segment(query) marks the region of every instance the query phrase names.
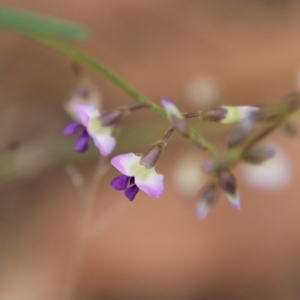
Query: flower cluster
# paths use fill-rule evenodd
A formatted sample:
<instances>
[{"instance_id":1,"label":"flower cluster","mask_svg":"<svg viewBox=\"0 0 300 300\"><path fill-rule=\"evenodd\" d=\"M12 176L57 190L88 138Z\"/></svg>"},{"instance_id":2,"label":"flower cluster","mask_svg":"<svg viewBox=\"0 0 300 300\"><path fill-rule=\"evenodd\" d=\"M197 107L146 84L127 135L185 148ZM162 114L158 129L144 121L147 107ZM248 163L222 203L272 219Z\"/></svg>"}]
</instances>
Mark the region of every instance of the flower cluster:
<instances>
[{"instance_id":1,"label":"flower cluster","mask_svg":"<svg viewBox=\"0 0 300 300\"><path fill-rule=\"evenodd\" d=\"M111 159L111 165L122 174L111 180L111 187L118 191L123 191L128 200L134 200L140 189L152 198L160 198L164 192L164 176L156 171L157 164L169 139L174 131L176 131L202 150L207 150L208 141L203 145L203 139L197 139L194 131L186 120L190 118L197 118L204 121L211 121L223 124L237 123L228 137L226 155L222 157L213 152L211 161L206 161L202 166L203 172L208 173L212 178L211 182L206 185L202 192L199 200L196 204L196 214L199 219L204 219L217 198L218 190L222 190L231 205L236 209L241 209L240 197L236 179L232 172L233 166L240 161L253 164L260 164L274 156L275 150L272 146L258 144L262 138L276 127L277 122L253 138L249 138L254 126L259 119L277 121L278 115L271 110L253 106L222 106L193 113L183 113L169 100L163 99L161 103L166 118L172 126L166 133L163 138L143 154L127 153L117 155ZM146 104L121 108L108 112L101 112L95 105L81 101L72 103L76 113L75 121L66 126L64 130L65 135L78 135L74 150L78 152L84 152L88 150L90 138L103 156L109 156L115 148L116 140L113 134L113 126L124 117L136 109L148 107ZM287 103L287 110L299 103L293 100Z\"/></svg>"}]
</instances>

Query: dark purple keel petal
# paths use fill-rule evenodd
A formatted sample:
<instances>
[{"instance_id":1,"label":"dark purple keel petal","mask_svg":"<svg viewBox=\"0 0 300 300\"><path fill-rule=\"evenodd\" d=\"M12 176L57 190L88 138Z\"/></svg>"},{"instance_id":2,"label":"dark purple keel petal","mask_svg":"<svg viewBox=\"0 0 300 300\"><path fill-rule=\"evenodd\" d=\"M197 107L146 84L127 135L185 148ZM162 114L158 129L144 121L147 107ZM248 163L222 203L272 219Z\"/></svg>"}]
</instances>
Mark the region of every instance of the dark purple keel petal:
<instances>
[{"instance_id":1,"label":"dark purple keel petal","mask_svg":"<svg viewBox=\"0 0 300 300\"><path fill-rule=\"evenodd\" d=\"M135 182L134 177L130 177L130 181L129 184L131 185L135 184Z\"/></svg>"},{"instance_id":2,"label":"dark purple keel petal","mask_svg":"<svg viewBox=\"0 0 300 300\"><path fill-rule=\"evenodd\" d=\"M130 177L129 177L125 175L121 175L121 176L115 178L111 181L111 185L114 189L119 191L120 190L126 190L127 187L129 182Z\"/></svg>"},{"instance_id":3,"label":"dark purple keel petal","mask_svg":"<svg viewBox=\"0 0 300 300\"><path fill-rule=\"evenodd\" d=\"M71 123L67 125L64 129L63 134L67 136L75 134L78 130L83 129L84 129L84 126L79 123L75 122L73 123Z\"/></svg>"},{"instance_id":4,"label":"dark purple keel petal","mask_svg":"<svg viewBox=\"0 0 300 300\"><path fill-rule=\"evenodd\" d=\"M135 197L139 190L139 189L135 184L131 186L125 190L125 196L131 201L133 201Z\"/></svg>"},{"instance_id":5,"label":"dark purple keel petal","mask_svg":"<svg viewBox=\"0 0 300 300\"><path fill-rule=\"evenodd\" d=\"M82 153L87 151L88 150L88 146L89 136L87 132L83 132L79 137L75 145L74 150L77 152Z\"/></svg>"}]
</instances>

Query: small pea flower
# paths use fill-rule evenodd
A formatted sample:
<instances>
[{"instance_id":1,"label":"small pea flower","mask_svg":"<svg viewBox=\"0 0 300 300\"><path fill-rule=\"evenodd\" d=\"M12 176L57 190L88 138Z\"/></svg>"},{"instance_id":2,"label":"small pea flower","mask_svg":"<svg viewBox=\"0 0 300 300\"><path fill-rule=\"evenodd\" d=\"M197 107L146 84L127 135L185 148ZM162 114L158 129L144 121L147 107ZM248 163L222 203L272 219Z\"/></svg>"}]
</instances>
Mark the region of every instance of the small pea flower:
<instances>
[{"instance_id":1,"label":"small pea flower","mask_svg":"<svg viewBox=\"0 0 300 300\"><path fill-rule=\"evenodd\" d=\"M132 202L140 189L142 190L151 197L156 198L161 197L164 191L164 176L156 172L155 166L160 155L164 147L164 143L160 142L142 156L139 156L133 153L122 154L112 158L111 162L114 167L124 175L122 175L117 177L112 180L111 185L115 190L124 191L126 197Z\"/></svg>"},{"instance_id":2,"label":"small pea flower","mask_svg":"<svg viewBox=\"0 0 300 300\"><path fill-rule=\"evenodd\" d=\"M163 106L168 117L169 121L175 129L179 131L183 136L189 137L190 133L190 129L189 126L180 110L169 100L163 98L162 102L162 106Z\"/></svg>"},{"instance_id":3,"label":"small pea flower","mask_svg":"<svg viewBox=\"0 0 300 300\"><path fill-rule=\"evenodd\" d=\"M115 138L111 135L112 131L112 127L104 127L101 122L100 119L101 114L94 106L86 104L74 104L78 114L80 122L74 122L66 126L64 130L64 135L69 136L79 132L79 136L75 145L74 150L77 152L84 152L88 150L89 139L92 138L96 146L100 151L103 156L108 156L113 150L115 146L116 142Z\"/></svg>"}]
</instances>

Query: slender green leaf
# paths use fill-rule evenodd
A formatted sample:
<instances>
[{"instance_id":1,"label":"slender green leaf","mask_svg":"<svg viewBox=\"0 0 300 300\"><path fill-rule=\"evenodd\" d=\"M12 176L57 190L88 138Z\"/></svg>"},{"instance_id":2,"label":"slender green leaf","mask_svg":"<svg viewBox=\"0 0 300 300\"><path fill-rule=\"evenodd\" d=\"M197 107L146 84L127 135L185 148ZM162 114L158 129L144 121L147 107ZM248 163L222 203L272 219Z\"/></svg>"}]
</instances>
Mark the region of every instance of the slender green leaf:
<instances>
[{"instance_id":1,"label":"slender green leaf","mask_svg":"<svg viewBox=\"0 0 300 300\"><path fill-rule=\"evenodd\" d=\"M8 29L22 33L32 33L37 35L50 36L59 38L63 38L73 40L83 40L87 38L88 34L88 30L83 26L79 24L53 18L39 14L34 13L20 9L5 7L0 7L0 28Z\"/></svg>"}]
</instances>

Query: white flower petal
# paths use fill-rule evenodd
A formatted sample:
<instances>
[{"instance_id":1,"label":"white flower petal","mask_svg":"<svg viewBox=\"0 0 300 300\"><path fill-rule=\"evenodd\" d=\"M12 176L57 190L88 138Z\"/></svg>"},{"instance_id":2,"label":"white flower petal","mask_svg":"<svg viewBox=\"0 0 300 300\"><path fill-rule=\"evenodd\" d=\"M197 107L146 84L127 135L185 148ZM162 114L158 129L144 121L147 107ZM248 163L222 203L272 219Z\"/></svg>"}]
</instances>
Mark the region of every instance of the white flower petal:
<instances>
[{"instance_id":1,"label":"white flower petal","mask_svg":"<svg viewBox=\"0 0 300 300\"><path fill-rule=\"evenodd\" d=\"M87 127L89 123L90 119L95 118L100 116L100 112L92 105L76 103L74 105L76 108L80 119L82 124Z\"/></svg>"},{"instance_id":2,"label":"white flower petal","mask_svg":"<svg viewBox=\"0 0 300 300\"><path fill-rule=\"evenodd\" d=\"M140 166L139 162L140 162L141 157L133 153L128 153L124 154L121 154L111 159L111 164L118 170L122 173L127 176L135 176L135 170Z\"/></svg>"},{"instance_id":3,"label":"white flower petal","mask_svg":"<svg viewBox=\"0 0 300 300\"><path fill-rule=\"evenodd\" d=\"M139 188L145 192L151 197L156 198L161 197L164 191L164 177L162 174L158 174L155 170L154 168L148 169L146 169L143 165L142 167L146 170L141 170L141 172L136 174L135 179L135 183Z\"/></svg>"},{"instance_id":4,"label":"white flower petal","mask_svg":"<svg viewBox=\"0 0 300 300\"><path fill-rule=\"evenodd\" d=\"M289 157L287 153L280 147L276 144L276 155L272 158L260 165L254 165L244 164L241 168L242 175L249 186L261 190L272 192L283 190L288 187L292 179L293 171L291 162Z\"/></svg>"}]
</instances>

